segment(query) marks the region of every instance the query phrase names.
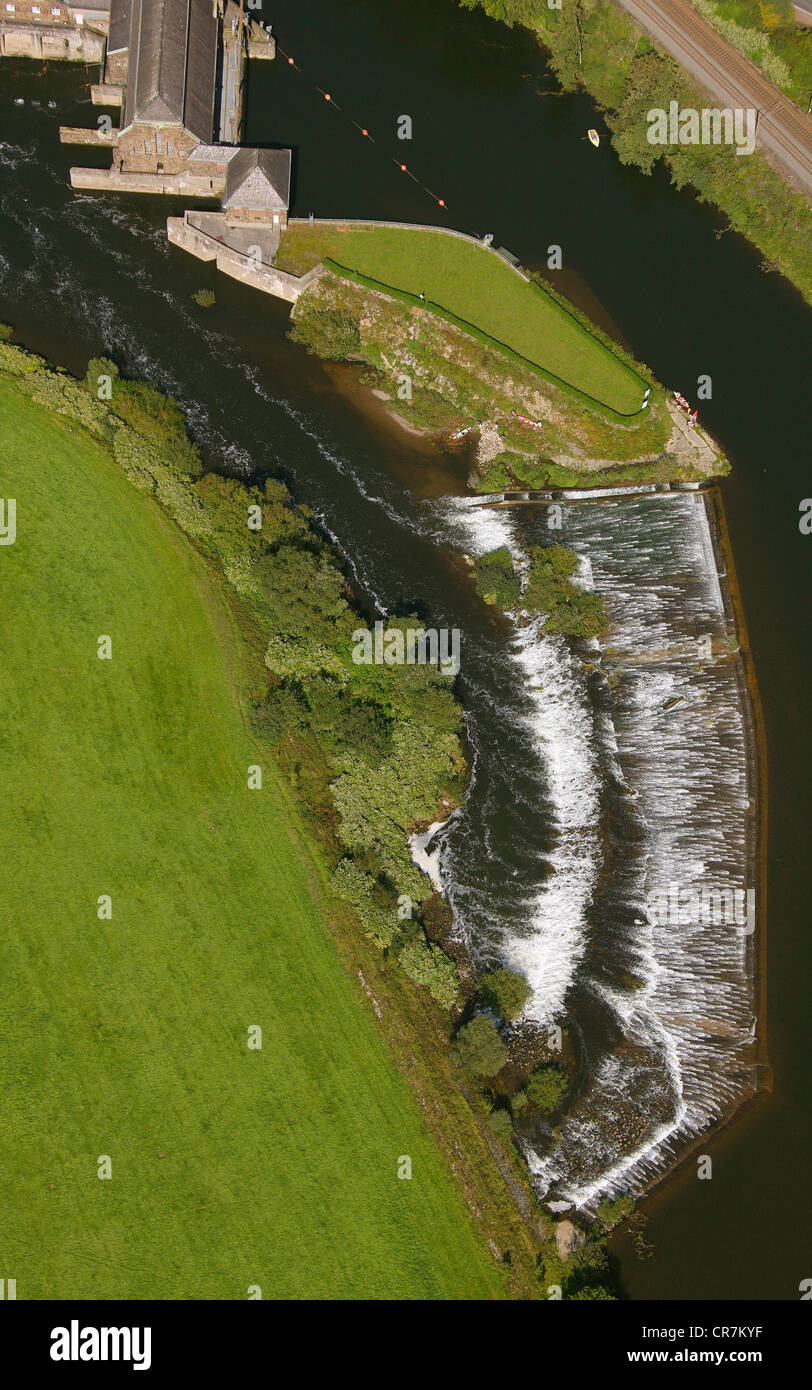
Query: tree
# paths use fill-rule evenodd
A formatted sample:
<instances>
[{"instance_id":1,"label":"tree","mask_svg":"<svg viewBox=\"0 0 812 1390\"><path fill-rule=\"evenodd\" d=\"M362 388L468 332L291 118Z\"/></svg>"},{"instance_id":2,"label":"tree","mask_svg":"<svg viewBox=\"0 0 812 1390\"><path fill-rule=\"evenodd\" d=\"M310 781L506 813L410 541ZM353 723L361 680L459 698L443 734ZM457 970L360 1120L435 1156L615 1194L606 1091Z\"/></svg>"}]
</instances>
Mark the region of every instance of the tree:
<instances>
[{"instance_id":1,"label":"tree","mask_svg":"<svg viewBox=\"0 0 812 1390\"><path fill-rule=\"evenodd\" d=\"M514 569L512 559L507 546L485 554L477 562L475 580L477 591L486 602L492 603L503 609L509 609L518 602L521 592L520 580Z\"/></svg>"},{"instance_id":2,"label":"tree","mask_svg":"<svg viewBox=\"0 0 812 1390\"><path fill-rule=\"evenodd\" d=\"M568 1084L566 1075L560 1067L555 1064L545 1064L536 1069L531 1076L527 1089L529 1099L536 1107L546 1113L551 1112L556 1109L566 1092Z\"/></svg>"},{"instance_id":3,"label":"tree","mask_svg":"<svg viewBox=\"0 0 812 1390\"><path fill-rule=\"evenodd\" d=\"M532 989L525 978L520 974L507 968L500 968L485 975L480 982L480 991L488 1007L505 1020L512 1020L520 1014L532 993Z\"/></svg>"},{"instance_id":4,"label":"tree","mask_svg":"<svg viewBox=\"0 0 812 1390\"><path fill-rule=\"evenodd\" d=\"M425 986L439 1005L449 1010L456 1003L459 995L458 977L454 964L439 946L418 938L406 946L399 955L400 964L406 973L415 983Z\"/></svg>"},{"instance_id":5,"label":"tree","mask_svg":"<svg viewBox=\"0 0 812 1390\"><path fill-rule=\"evenodd\" d=\"M463 1062L470 1071L481 1076L494 1077L508 1061L508 1050L493 1020L485 1015L476 1015L468 1024L461 1028L456 1040L456 1044Z\"/></svg>"}]
</instances>

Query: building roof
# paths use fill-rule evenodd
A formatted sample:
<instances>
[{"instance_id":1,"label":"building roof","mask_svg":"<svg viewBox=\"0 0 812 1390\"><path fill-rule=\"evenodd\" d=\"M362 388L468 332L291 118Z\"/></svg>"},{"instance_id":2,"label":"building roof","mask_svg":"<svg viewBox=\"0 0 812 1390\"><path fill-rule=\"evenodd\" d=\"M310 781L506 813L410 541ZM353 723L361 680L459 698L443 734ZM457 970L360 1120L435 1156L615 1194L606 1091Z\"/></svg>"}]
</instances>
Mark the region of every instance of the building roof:
<instances>
[{"instance_id":1,"label":"building roof","mask_svg":"<svg viewBox=\"0 0 812 1390\"><path fill-rule=\"evenodd\" d=\"M110 9L110 20L107 48L108 54L128 49L130 38L131 0L111 0Z\"/></svg>"},{"instance_id":2,"label":"building roof","mask_svg":"<svg viewBox=\"0 0 812 1390\"><path fill-rule=\"evenodd\" d=\"M237 154L229 161L226 178L226 186L223 207L276 212L287 211L289 204L291 165L291 151L287 149L272 150L249 148L238 150Z\"/></svg>"},{"instance_id":3,"label":"building roof","mask_svg":"<svg viewBox=\"0 0 812 1390\"><path fill-rule=\"evenodd\" d=\"M240 147L235 145L201 143L192 149L188 156L189 162L199 162L212 163L225 166L240 152Z\"/></svg>"},{"instance_id":4,"label":"building roof","mask_svg":"<svg viewBox=\"0 0 812 1390\"><path fill-rule=\"evenodd\" d=\"M164 124L181 124L202 141L210 141L213 132L218 29L210 0L114 0L114 7L130 5L129 66L124 119L125 128L136 121Z\"/></svg>"}]
</instances>

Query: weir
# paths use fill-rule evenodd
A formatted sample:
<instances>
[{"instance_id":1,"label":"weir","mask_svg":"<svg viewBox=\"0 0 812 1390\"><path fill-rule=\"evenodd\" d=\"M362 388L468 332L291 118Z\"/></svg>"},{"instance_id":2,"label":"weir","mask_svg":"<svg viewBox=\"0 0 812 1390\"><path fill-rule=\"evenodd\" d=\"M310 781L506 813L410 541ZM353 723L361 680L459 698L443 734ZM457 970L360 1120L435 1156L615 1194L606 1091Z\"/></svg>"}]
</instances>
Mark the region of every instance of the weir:
<instances>
[{"instance_id":1,"label":"weir","mask_svg":"<svg viewBox=\"0 0 812 1390\"><path fill-rule=\"evenodd\" d=\"M556 501L556 532L547 530L551 509L542 503L462 500L455 507L469 548L480 553L507 544L521 568L529 546L560 540L580 556L582 582L603 596L612 627L604 640L569 644L526 615L517 619L510 654L527 686L530 725L547 770L547 786L539 789L539 816L553 827L543 871L526 901L523 923L515 912L502 931L484 933L471 893L446 880L460 935L476 955L492 964L495 952L526 975L533 988L526 1019L564 1028L576 1059L572 1087L554 1137L545 1121L525 1128L522 1142L540 1195L559 1209L571 1204L593 1210L603 1195L642 1191L755 1092L757 1068L764 1060L759 1003L758 954L763 918L759 872L757 758L748 685L718 536L714 496L702 490ZM459 872L454 823L437 837L445 880ZM724 904L754 903L755 912L724 912ZM527 823L529 842L539 830Z\"/></svg>"}]
</instances>

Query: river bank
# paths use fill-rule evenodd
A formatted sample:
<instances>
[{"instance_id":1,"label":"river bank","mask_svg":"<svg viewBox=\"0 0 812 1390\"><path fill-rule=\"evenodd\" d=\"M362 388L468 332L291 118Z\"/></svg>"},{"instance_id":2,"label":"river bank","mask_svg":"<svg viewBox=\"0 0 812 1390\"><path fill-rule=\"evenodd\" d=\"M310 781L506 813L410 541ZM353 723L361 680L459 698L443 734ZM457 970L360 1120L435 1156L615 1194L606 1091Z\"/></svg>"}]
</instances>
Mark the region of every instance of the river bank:
<instances>
[{"instance_id":1,"label":"river bank","mask_svg":"<svg viewBox=\"0 0 812 1390\"><path fill-rule=\"evenodd\" d=\"M555 84L530 36L421 0L403 17L371 0L350 9L317 4L318 21L282 0L274 18L285 47L314 72L327 51L337 55L326 74L339 100L351 91L363 123L385 134L406 53L416 142L407 157L425 180L444 194L455 223L482 234L490 229L528 265L543 269L547 243L561 242L575 299L581 275L626 344L664 380L689 394L700 372L713 376L713 398L702 407L703 418L737 466L723 490L763 695L770 741L771 901L770 1019L777 1091L725 1133L713 1184L682 1177L647 1204L653 1257L639 1265L628 1241L619 1241L625 1282L633 1298L795 1297L810 1235L805 1221L809 1016L806 996L810 943L803 916L804 812L812 755L804 702L792 692L806 682L808 556L797 528L798 500L806 495L808 317L784 281L759 274L758 257L715 216L656 170L650 180L596 155L583 136L594 112L584 95L544 96ZM65 158L51 127L83 120L80 76L66 68L47 76L50 113L36 72L16 72L11 93L0 93L6 125L0 163L2 317L19 323L24 342L82 375L88 356L103 350L178 397L210 467L281 474L345 555L360 587L380 612L417 603L437 622L466 632L461 684L478 765L466 821L467 858L492 908L512 917L511 883L534 883L548 825L544 770L518 719L523 705L504 655L504 634L476 600L422 443L355 408L332 388L333 377L358 370L323 364L286 342L287 309L226 281L216 283L217 304L201 312L190 297L210 281L207 269L165 247L166 206L70 196ZM248 98L254 139L299 147L298 206L324 214L436 220L419 192L370 145L356 149L356 134L282 68L257 80ZM501 156L483 185L481 151L496 141ZM690 293L674 268L674 246L690 271ZM496 709L501 713L501 739L492 740ZM498 899L492 879L508 887Z\"/></svg>"},{"instance_id":2,"label":"river bank","mask_svg":"<svg viewBox=\"0 0 812 1390\"><path fill-rule=\"evenodd\" d=\"M708 102L673 60L659 53L633 19L610 0L578 1L569 14L538 0L454 0L467 9L479 6L502 23L528 26L549 54L551 63L565 90L583 85L603 110L613 145L623 162L634 165L648 175L662 156L678 188L691 183L702 200L712 202L723 211L731 226L748 238L764 255L763 269L778 269L796 286L808 303L812 302L812 262L808 253L812 232L812 212L807 197L771 167L759 152L741 160L729 146L673 143L664 150L648 143L646 116L648 109L668 109L673 100L679 109L702 110Z\"/></svg>"},{"instance_id":3,"label":"river bank","mask_svg":"<svg viewBox=\"0 0 812 1390\"><path fill-rule=\"evenodd\" d=\"M574 403L571 391L494 346L485 345L459 325L447 322L429 307L399 303L393 294L324 270L295 303L290 336L311 351L330 360L360 360L370 369L363 381L388 405L397 424L452 443L473 432L477 448L470 480L479 492L490 492L509 486L567 485L585 474L598 474L597 483L697 481L728 472L729 462L701 427L694 427L656 382L645 389L645 407L629 423L581 397Z\"/></svg>"}]
</instances>

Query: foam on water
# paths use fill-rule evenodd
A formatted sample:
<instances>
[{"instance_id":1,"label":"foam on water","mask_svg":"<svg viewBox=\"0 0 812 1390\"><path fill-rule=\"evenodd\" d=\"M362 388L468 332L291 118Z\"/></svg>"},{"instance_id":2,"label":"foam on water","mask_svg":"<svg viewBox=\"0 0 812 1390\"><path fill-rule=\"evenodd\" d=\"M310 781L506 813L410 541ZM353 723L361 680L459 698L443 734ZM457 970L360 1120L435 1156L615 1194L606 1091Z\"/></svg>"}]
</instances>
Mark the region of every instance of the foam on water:
<instances>
[{"instance_id":1,"label":"foam on water","mask_svg":"<svg viewBox=\"0 0 812 1390\"><path fill-rule=\"evenodd\" d=\"M602 655L607 709L595 710L579 658L564 640L545 633L542 621L519 621L509 651L531 700L533 736L544 758L556 835L549 857L550 876L528 904L527 930L502 935L503 959L525 973L533 989L527 1017L541 1021L557 1018L577 1027L575 994L587 995L610 1014L618 1035L615 1045L589 1057L551 1147L526 1144L527 1157L540 1193L589 1208L605 1193L640 1190L753 1089L754 979L752 938L731 923L653 920L649 905L673 884L747 890L748 776L745 713L705 500L701 494L671 494L565 504L563 540L580 555L577 581L603 595L612 624ZM541 538L546 508L496 508L465 501L451 504L447 513L459 540L476 556L505 544L516 558ZM611 863L599 833L601 791L612 787L617 821Z\"/></svg>"}]
</instances>

